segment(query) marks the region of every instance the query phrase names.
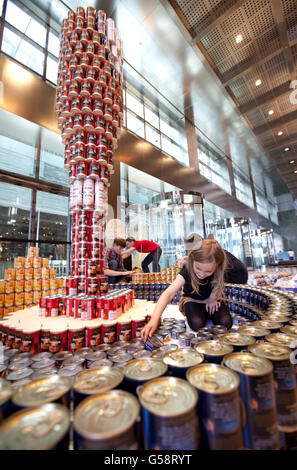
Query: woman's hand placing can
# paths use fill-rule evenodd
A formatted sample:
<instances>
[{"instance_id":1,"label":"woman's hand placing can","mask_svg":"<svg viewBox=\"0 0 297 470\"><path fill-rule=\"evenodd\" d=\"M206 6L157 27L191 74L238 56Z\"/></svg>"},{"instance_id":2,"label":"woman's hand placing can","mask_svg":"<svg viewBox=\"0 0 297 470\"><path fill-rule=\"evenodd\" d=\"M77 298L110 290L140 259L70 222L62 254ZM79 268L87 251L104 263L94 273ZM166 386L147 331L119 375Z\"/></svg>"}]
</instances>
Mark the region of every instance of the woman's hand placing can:
<instances>
[{"instance_id":1,"label":"woman's hand placing can","mask_svg":"<svg viewBox=\"0 0 297 470\"><path fill-rule=\"evenodd\" d=\"M142 338L145 343L147 339L149 337L151 337L158 327L159 323L159 321L160 320L151 318L151 319L144 327L141 331L140 333Z\"/></svg>"}]
</instances>

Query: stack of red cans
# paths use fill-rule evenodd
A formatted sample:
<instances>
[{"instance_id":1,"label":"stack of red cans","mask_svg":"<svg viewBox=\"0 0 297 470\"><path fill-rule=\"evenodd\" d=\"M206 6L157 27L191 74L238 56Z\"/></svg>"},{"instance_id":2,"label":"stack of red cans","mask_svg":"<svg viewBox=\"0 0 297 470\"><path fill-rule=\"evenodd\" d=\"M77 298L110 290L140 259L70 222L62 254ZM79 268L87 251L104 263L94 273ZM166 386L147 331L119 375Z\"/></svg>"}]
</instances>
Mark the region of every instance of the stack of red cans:
<instances>
[{"instance_id":1,"label":"stack of red cans","mask_svg":"<svg viewBox=\"0 0 297 470\"><path fill-rule=\"evenodd\" d=\"M88 8L77 7L76 12L69 11L68 18L63 21L56 99L56 108L58 116L58 124L62 134L62 140L65 145L65 168L69 171L70 193L69 212L73 215L72 238L72 287L78 295L95 296L104 293L106 280L103 276L104 216L106 212L108 199L108 189L113 168L113 154L117 147L122 124L123 111L122 88L123 79L122 66L123 62L122 45L118 31L111 18L106 18L105 11Z\"/></svg>"}]
</instances>

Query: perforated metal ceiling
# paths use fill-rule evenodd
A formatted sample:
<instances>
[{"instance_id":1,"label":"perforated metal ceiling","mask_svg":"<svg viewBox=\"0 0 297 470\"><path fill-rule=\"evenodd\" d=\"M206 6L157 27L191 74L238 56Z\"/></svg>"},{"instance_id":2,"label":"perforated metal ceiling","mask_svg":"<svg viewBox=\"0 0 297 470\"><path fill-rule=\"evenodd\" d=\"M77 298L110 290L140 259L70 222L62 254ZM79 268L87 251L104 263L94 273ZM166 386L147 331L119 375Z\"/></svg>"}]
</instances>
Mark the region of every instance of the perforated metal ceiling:
<instances>
[{"instance_id":1,"label":"perforated metal ceiling","mask_svg":"<svg viewBox=\"0 0 297 470\"><path fill-rule=\"evenodd\" d=\"M231 96L236 99L239 106L248 105L250 110L244 115L254 128L264 147L270 154L274 165L282 164L287 157L284 153L284 147L289 146L291 158L293 154L297 158L297 137L295 145L294 137L297 133L297 119L287 122L285 116L297 110L297 105L290 101L291 92L289 88L287 94L274 89L297 78L297 0L249 0L243 1L223 0L168 0L194 39L198 39L208 55L207 58ZM237 44L236 39L237 35L242 35L242 41ZM257 87L255 83L259 78L263 82ZM297 190L292 190L293 196L297 199ZM278 145L279 149L271 152L271 148ZM274 111L273 115L267 114L270 109ZM281 136L277 135L278 131L284 132ZM261 133L256 129L260 127ZM287 181L291 180L290 174Z\"/></svg>"}]
</instances>

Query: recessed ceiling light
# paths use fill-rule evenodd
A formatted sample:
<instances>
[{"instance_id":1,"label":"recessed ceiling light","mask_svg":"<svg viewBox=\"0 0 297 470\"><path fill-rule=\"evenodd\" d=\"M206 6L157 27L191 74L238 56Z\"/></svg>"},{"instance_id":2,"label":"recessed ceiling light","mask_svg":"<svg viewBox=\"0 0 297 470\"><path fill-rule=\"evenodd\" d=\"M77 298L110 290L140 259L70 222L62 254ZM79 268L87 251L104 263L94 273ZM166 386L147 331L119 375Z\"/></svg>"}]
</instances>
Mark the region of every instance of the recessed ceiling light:
<instances>
[{"instance_id":1,"label":"recessed ceiling light","mask_svg":"<svg viewBox=\"0 0 297 470\"><path fill-rule=\"evenodd\" d=\"M238 34L235 39L236 41L236 43L240 43L243 39L242 35L240 34Z\"/></svg>"},{"instance_id":2,"label":"recessed ceiling light","mask_svg":"<svg viewBox=\"0 0 297 470\"><path fill-rule=\"evenodd\" d=\"M255 83L256 86L260 86L262 83L261 79L257 79Z\"/></svg>"},{"instance_id":3,"label":"recessed ceiling light","mask_svg":"<svg viewBox=\"0 0 297 470\"><path fill-rule=\"evenodd\" d=\"M280 131L276 134L279 136L283 135L283 131Z\"/></svg>"},{"instance_id":4,"label":"recessed ceiling light","mask_svg":"<svg viewBox=\"0 0 297 470\"><path fill-rule=\"evenodd\" d=\"M297 171L297 170L295 170L294 172L296 175Z\"/></svg>"},{"instance_id":5,"label":"recessed ceiling light","mask_svg":"<svg viewBox=\"0 0 297 470\"><path fill-rule=\"evenodd\" d=\"M289 151L289 147L287 147L283 150L286 152Z\"/></svg>"},{"instance_id":6,"label":"recessed ceiling light","mask_svg":"<svg viewBox=\"0 0 297 470\"><path fill-rule=\"evenodd\" d=\"M296 161L292 160L288 163L292 164Z\"/></svg>"},{"instance_id":7,"label":"recessed ceiling light","mask_svg":"<svg viewBox=\"0 0 297 470\"><path fill-rule=\"evenodd\" d=\"M274 110L272 109L268 111L269 116L270 115L273 115L274 114Z\"/></svg>"}]
</instances>

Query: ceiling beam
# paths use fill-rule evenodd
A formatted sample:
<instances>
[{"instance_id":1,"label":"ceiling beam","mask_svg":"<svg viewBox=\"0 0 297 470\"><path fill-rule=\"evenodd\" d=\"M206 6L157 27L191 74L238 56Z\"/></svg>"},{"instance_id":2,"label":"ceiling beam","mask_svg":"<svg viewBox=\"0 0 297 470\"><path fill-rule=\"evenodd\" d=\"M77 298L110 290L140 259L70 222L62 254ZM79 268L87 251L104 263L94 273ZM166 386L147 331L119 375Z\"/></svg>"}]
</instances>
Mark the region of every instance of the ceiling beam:
<instances>
[{"instance_id":1,"label":"ceiling beam","mask_svg":"<svg viewBox=\"0 0 297 470\"><path fill-rule=\"evenodd\" d=\"M233 81L245 75L275 57L283 53L283 49L280 48L268 55L259 59L254 57L250 60L241 62L236 65L223 74L223 86L227 86Z\"/></svg>"},{"instance_id":2,"label":"ceiling beam","mask_svg":"<svg viewBox=\"0 0 297 470\"><path fill-rule=\"evenodd\" d=\"M278 142L278 144L272 146L266 147L264 148L269 152L274 151L280 149L289 145L296 142L297 140L297 133L293 134L290 137L282 139Z\"/></svg>"},{"instance_id":3,"label":"ceiling beam","mask_svg":"<svg viewBox=\"0 0 297 470\"><path fill-rule=\"evenodd\" d=\"M260 135L264 133L281 127L297 119L297 110L290 113L284 115L274 120L269 121L268 123L254 128L253 130L256 135Z\"/></svg>"},{"instance_id":4,"label":"ceiling beam","mask_svg":"<svg viewBox=\"0 0 297 470\"><path fill-rule=\"evenodd\" d=\"M287 93L291 93L290 88L290 81L286 81L286 82L277 87L274 88L268 92L258 97L254 100L252 102L241 105L238 109L243 114L245 114L257 108L262 106L279 97Z\"/></svg>"},{"instance_id":5,"label":"ceiling beam","mask_svg":"<svg viewBox=\"0 0 297 470\"><path fill-rule=\"evenodd\" d=\"M221 24L224 20L230 16L246 2L246 0L239 0L235 3L231 0L229 0L229 8L218 17L216 18L209 24L204 28L197 34L193 38L191 45L195 45L198 42L204 37L211 31ZM194 30L196 29L195 26L191 29Z\"/></svg>"},{"instance_id":6,"label":"ceiling beam","mask_svg":"<svg viewBox=\"0 0 297 470\"><path fill-rule=\"evenodd\" d=\"M289 43L285 19L281 5L281 0L273 0L270 2L273 16L277 26L283 49L285 60L287 67L290 80L294 80L296 79L294 63L293 56Z\"/></svg>"},{"instance_id":7,"label":"ceiling beam","mask_svg":"<svg viewBox=\"0 0 297 470\"><path fill-rule=\"evenodd\" d=\"M233 67L223 74L223 85L226 86L230 85L234 80L239 78L243 76L252 71L258 67L264 64L273 58L279 55L284 53L284 48L282 47L262 58L258 59L254 57L247 62L245 61L238 64ZM297 40L287 43L289 48L297 44Z\"/></svg>"}]
</instances>

